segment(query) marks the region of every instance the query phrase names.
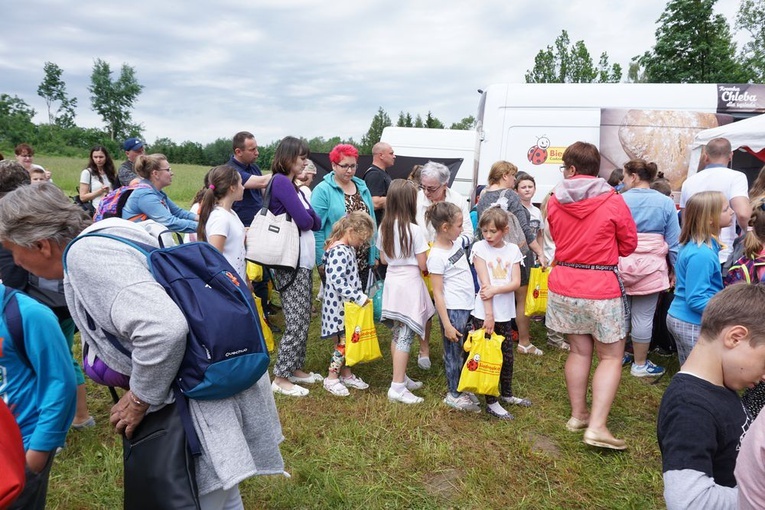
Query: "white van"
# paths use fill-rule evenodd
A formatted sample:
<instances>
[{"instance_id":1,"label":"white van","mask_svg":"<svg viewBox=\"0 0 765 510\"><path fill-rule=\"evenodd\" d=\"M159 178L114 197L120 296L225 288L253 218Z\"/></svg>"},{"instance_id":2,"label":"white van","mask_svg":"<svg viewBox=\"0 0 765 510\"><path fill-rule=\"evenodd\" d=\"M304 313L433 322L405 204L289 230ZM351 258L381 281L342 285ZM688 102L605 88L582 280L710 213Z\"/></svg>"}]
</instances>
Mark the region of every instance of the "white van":
<instances>
[{"instance_id":1,"label":"white van","mask_svg":"<svg viewBox=\"0 0 765 510\"><path fill-rule=\"evenodd\" d=\"M476 169L477 141L477 132L472 130L457 130L401 127L385 127L381 136L381 141L390 144L397 156L434 159L463 159L450 188L469 198L474 188L474 177Z\"/></svg>"},{"instance_id":2,"label":"white van","mask_svg":"<svg viewBox=\"0 0 765 510\"><path fill-rule=\"evenodd\" d=\"M622 167L630 158L641 158L655 162L672 184L673 189L679 189L686 177L691 145L695 136L699 131L730 123L734 120L765 112L765 85L709 84L618 84L499 84L490 86L482 92L477 115L477 164L472 185L485 184L492 164L499 160L508 160L535 177L538 189L533 201L538 202L563 178L560 169L563 151L575 141L587 141L599 147L601 154L601 177L607 178L613 169Z\"/></svg>"}]
</instances>

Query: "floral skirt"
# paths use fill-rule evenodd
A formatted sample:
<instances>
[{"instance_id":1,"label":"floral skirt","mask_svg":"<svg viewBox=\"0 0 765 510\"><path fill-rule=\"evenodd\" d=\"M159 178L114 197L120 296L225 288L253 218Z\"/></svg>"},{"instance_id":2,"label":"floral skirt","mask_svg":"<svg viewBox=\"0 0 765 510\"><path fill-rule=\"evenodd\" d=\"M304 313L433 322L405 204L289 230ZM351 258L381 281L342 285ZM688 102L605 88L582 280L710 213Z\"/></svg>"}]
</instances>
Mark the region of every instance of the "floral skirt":
<instances>
[{"instance_id":1,"label":"floral skirt","mask_svg":"<svg viewBox=\"0 0 765 510\"><path fill-rule=\"evenodd\" d=\"M603 343L613 343L625 338L628 330L624 313L623 302L621 298L598 300L567 297L549 291L546 318L546 326L554 330L566 334L575 334L592 335L594 339Z\"/></svg>"}]
</instances>

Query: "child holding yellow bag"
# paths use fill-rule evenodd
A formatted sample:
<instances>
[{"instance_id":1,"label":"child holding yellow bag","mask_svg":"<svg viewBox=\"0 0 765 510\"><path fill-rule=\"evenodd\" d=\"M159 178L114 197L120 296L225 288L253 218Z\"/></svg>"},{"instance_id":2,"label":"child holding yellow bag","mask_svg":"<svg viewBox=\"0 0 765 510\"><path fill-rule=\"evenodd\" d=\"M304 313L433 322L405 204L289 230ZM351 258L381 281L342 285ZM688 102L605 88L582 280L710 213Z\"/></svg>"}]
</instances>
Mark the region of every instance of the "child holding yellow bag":
<instances>
[{"instance_id":1,"label":"child holding yellow bag","mask_svg":"<svg viewBox=\"0 0 765 510\"><path fill-rule=\"evenodd\" d=\"M481 216L478 223L484 239L473 244L471 257L479 279L480 289L475 298L473 314L475 329L484 328L487 334L496 333L507 338L502 344L503 363L500 373L500 398L503 402L527 407L532 404L529 400L513 396L512 388L513 364L513 345L511 341L511 320L516 316L514 291L520 287L520 265L524 259L518 246L504 241L509 228L507 213L498 207L490 207ZM510 420L514 417L501 406L497 397L486 394L487 414L503 420Z\"/></svg>"},{"instance_id":2,"label":"child holding yellow bag","mask_svg":"<svg viewBox=\"0 0 765 510\"><path fill-rule=\"evenodd\" d=\"M367 212L355 211L348 214L335 223L330 234L325 243L325 251L323 261L326 276L323 295L321 338L335 338L335 346L329 368L329 372L323 383L325 389L334 395L343 397L349 395L348 387L363 390L370 386L352 372L345 364L345 319L344 302L351 301L363 307L369 299L362 290L355 253L356 248L369 241L374 232L374 224Z\"/></svg>"},{"instance_id":3,"label":"child holding yellow bag","mask_svg":"<svg viewBox=\"0 0 765 510\"><path fill-rule=\"evenodd\" d=\"M448 391L443 401L446 405L462 411L480 412L477 399L474 395L457 391L462 369L465 359L463 344L470 326L470 316L473 310L475 298L475 291L470 267L465 250L461 243L456 242L462 233L462 213L460 208L452 203L444 201L432 205L425 211L425 218L432 226L436 234L435 241L428 256L427 265L434 296L436 310L440 319L444 350L444 364Z\"/></svg>"}]
</instances>

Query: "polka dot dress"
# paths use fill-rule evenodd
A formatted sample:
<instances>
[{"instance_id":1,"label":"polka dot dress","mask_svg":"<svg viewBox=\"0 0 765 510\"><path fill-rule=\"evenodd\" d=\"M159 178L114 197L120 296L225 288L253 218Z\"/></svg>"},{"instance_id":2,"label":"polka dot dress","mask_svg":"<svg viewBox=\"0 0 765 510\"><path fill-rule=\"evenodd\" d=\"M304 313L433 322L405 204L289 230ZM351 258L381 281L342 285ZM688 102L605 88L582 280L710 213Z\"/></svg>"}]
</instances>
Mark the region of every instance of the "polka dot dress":
<instances>
[{"instance_id":1,"label":"polka dot dress","mask_svg":"<svg viewBox=\"0 0 765 510\"><path fill-rule=\"evenodd\" d=\"M344 333L344 301L362 301L364 296L358 273L357 261L354 248L341 244L333 247L326 251L323 258L326 276L326 283L324 289L322 312L321 333L321 338L328 338Z\"/></svg>"}]
</instances>

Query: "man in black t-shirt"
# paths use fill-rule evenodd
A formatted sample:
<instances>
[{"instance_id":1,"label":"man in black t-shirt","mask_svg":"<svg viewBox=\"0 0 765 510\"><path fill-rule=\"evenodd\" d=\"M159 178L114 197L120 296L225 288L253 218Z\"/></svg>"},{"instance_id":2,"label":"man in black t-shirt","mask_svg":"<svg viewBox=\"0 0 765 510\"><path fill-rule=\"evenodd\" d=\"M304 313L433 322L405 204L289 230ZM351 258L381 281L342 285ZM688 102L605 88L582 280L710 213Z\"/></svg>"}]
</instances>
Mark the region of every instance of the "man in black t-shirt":
<instances>
[{"instance_id":1,"label":"man in black t-shirt","mask_svg":"<svg viewBox=\"0 0 765 510\"><path fill-rule=\"evenodd\" d=\"M374 145L372 150L373 158L372 165L366 172L363 177L372 197L372 200L375 211L375 217L378 228L384 215L386 197L388 189L392 180L386 169L394 165L395 159L395 155L391 146L384 142L379 142Z\"/></svg>"}]
</instances>

